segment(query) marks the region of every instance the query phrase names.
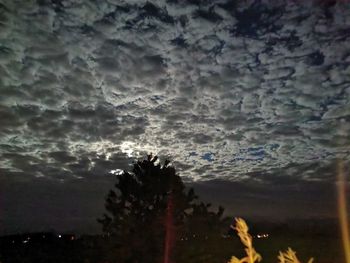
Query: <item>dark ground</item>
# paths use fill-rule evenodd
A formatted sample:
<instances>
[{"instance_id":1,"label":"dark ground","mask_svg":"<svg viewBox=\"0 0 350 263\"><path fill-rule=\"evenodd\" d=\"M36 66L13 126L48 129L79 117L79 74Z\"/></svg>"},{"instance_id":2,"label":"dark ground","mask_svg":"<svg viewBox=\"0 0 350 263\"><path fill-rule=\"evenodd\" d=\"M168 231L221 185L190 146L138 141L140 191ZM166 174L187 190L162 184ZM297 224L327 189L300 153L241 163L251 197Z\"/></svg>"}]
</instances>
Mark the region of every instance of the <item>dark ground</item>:
<instances>
[{"instance_id":1,"label":"dark ground","mask_svg":"<svg viewBox=\"0 0 350 263\"><path fill-rule=\"evenodd\" d=\"M261 254L263 258L263 262L278 262L278 252L286 250L290 247L297 252L297 255L301 262L306 262L310 257L314 257L314 263L344 263L341 240L335 223L327 221L294 221L287 224L248 224L252 226L250 231L254 238L254 245L257 252ZM101 236L87 236L76 237L73 235L62 235L60 239L57 234L47 233L38 233L34 234L28 234L8 236L0 238L0 262L3 263L51 263L56 263L103 262L104 247L104 243L106 239ZM212 251L205 251L205 253L222 253L225 255L234 255L238 257L244 257L244 248L236 235L225 235L224 240L219 245L213 244ZM270 237L257 239L257 234L263 234L268 233ZM197 240L187 240L189 246Z\"/></svg>"}]
</instances>

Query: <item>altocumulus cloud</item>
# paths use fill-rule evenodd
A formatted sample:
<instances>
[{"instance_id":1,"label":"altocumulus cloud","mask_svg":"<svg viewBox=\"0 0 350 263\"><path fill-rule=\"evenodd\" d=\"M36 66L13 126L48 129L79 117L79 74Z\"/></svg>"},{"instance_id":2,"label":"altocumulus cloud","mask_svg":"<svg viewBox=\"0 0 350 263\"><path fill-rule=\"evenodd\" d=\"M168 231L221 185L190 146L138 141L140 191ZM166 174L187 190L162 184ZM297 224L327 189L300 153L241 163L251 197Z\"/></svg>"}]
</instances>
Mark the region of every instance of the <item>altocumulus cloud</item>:
<instances>
[{"instance_id":1,"label":"altocumulus cloud","mask_svg":"<svg viewBox=\"0 0 350 263\"><path fill-rule=\"evenodd\" d=\"M237 1L229 0L207 1L185 0L131 1L114 0L100 1L47 1L5 1L0 4L0 62L0 155L0 169L7 179L24 181L42 177L59 181L101 176L114 169L126 169L133 158L149 152L171 157L187 181L219 179L235 181L252 180L263 183L279 182L270 175L278 174L280 178L294 176L303 181L327 181L332 179L329 170L334 158L349 158L350 70L350 14L342 1L312 3L308 1Z\"/></svg>"}]
</instances>

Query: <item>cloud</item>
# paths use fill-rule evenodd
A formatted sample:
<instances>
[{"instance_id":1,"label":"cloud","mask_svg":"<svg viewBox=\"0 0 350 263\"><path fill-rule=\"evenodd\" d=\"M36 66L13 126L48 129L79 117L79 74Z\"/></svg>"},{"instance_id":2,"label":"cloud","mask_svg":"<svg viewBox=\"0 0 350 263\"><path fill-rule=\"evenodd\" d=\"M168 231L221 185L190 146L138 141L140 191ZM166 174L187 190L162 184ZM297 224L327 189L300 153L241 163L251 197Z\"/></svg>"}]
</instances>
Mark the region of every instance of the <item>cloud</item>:
<instances>
[{"instance_id":1,"label":"cloud","mask_svg":"<svg viewBox=\"0 0 350 263\"><path fill-rule=\"evenodd\" d=\"M281 178L289 176L288 167L292 164L301 180L328 180L329 175L311 165L316 162L322 167L336 158L347 158L349 154L349 73L350 65L348 44L350 15L339 0L334 6L286 1L273 2L262 1L158 1L142 1L7 1L0 7L2 11L0 61L0 140L1 168L4 173L14 175L10 180L29 180L39 177L56 180L80 179L103 176L113 169L127 169L131 160L147 152L171 157L187 181L204 181L218 179L234 181L261 174L261 183L272 179L265 175L270 171L279 171ZM197 152L188 160L190 152ZM304 171L310 165L310 171Z\"/></svg>"}]
</instances>

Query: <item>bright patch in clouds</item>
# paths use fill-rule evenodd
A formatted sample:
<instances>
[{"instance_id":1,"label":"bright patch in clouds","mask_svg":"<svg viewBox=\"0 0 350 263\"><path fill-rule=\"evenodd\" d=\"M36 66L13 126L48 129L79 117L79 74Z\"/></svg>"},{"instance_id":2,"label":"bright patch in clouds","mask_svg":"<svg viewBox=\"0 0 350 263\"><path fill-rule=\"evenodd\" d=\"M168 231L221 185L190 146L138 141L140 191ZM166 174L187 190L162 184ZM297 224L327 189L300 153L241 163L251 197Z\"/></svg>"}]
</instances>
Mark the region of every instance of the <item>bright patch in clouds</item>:
<instances>
[{"instance_id":1,"label":"bright patch in clouds","mask_svg":"<svg viewBox=\"0 0 350 263\"><path fill-rule=\"evenodd\" d=\"M135 143L128 141L124 141L120 146L120 150L124 153L129 157L134 157L138 156L138 152L135 152Z\"/></svg>"},{"instance_id":2,"label":"bright patch in clouds","mask_svg":"<svg viewBox=\"0 0 350 263\"><path fill-rule=\"evenodd\" d=\"M123 174L123 170L119 169L113 169L115 170L111 170L110 173L111 174L115 175L119 175Z\"/></svg>"}]
</instances>

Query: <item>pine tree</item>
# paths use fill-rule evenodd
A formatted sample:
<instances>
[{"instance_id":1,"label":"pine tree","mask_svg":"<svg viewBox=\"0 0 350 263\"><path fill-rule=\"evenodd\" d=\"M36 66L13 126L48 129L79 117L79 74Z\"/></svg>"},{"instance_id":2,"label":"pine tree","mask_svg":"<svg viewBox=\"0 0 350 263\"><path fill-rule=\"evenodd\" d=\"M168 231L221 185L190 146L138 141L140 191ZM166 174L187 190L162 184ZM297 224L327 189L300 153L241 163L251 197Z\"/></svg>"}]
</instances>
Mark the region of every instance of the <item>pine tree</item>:
<instances>
[{"instance_id":1,"label":"pine tree","mask_svg":"<svg viewBox=\"0 0 350 263\"><path fill-rule=\"evenodd\" d=\"M195 199L197 198L192 189L186 190L181 178L177 175L174 168L169 165L169 161L165 161L163 165L157 163L157 158L150 155L145 160L136 162L131 173L125 171L121 174L117 176L116 190L112 190L108 193L105 205L107 212L102 219L97 220L102 224L104 233L110 237L111 245L108 253L111 259L116 259L120 262L140 263L155 262L161 262L164 255L165 245L166 231L171 229L180 233L184 225L187 218L193 209ZM170 200L172 205L171 218L171 226L166 226L167 212ZM173 244L176 240L169 240ZM169 238L175 239L174 235Z\"/></svg>"}]
</instances>

